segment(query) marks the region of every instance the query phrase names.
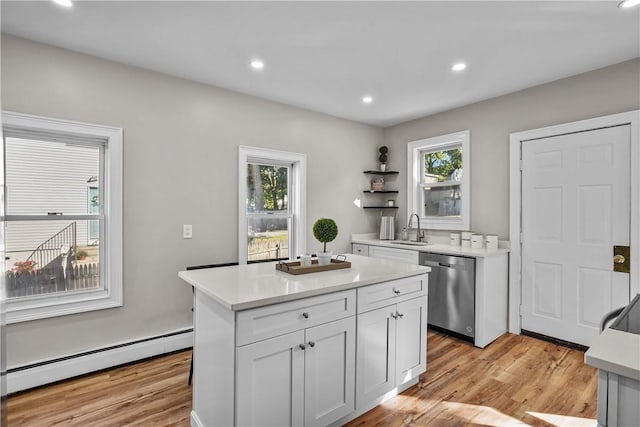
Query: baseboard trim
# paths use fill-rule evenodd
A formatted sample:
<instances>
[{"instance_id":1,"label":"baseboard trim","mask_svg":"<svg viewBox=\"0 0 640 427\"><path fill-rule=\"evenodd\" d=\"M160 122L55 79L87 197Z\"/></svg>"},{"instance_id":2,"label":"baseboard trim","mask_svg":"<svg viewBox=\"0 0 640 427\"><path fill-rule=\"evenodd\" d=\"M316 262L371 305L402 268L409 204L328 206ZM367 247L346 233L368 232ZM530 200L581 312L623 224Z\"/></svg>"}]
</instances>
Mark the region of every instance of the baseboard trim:
<instances>
[{"instance_id":1,"label":"baseboard trim","mask_svg":"<svg viewBox=\"0 0 640 427\"><path fill-rule=\"evenodd\" d=\"M522 335L530 337L551 343L556 345L561 346L574 350L580 351L585 353L590 347L579 344L567 341L553 337L530 331L522 329L520 334Z\"/></svg>"},{"instance_id":2,"label":"baseboard trim","mask_svg":"<svg viewBox=\"0 0 640 427\"><path fill-rule=\"evenodd\" d=\"M13 393L97 371L176 351L193 347L193 328L188 328L157 336L145 338L76 354L7 369L7 393Z\"/></svg>"}]
</instances>

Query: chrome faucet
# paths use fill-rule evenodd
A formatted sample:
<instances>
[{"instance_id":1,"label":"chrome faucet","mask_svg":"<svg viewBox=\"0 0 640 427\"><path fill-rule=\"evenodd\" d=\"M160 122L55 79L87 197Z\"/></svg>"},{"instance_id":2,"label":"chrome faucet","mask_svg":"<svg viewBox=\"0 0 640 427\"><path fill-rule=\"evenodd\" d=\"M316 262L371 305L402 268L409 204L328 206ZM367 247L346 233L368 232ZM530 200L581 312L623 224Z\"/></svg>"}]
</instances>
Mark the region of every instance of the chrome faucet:
<instances>
[{"instance_id":1,"label":"chrome faucet","mask_svg":"<svg viewBox=\"0 0 640 427\"><path fill-rule=\"evenodd\" d=\"M411 229L412 220L413 216L415 216L417 220L417 229L415 242L421 242L424 238L424 231L421 231L420 224L420 219L418 214L416 213L415 213L410 216L407 226L407 228Z\"/></svg>"}]
</instances>

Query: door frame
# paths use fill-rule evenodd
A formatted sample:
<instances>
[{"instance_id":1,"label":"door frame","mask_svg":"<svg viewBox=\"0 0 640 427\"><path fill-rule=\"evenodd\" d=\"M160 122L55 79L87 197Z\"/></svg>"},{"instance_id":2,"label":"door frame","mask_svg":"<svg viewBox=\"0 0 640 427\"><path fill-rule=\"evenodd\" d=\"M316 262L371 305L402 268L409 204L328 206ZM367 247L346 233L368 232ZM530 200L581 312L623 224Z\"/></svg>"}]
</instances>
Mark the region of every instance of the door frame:
<instances>
[{"instance_id":1,"label":"door frame","mask_svg":"<svg viewBox=\"0 0 640 427\"><path fill-rule=\"evenodd\" d=\"M630 296L640 293L640 151L639 143L640 125L640 109L626 112L519 132L510 134L510 203L510 233L511 247L509 265L509 332L516 334L521 334L521 319L520 312L522 287L521 276L522 255L521 250L521 209L522 199L521 186L522 160L521 147L523 142L560 135L580 132L621 125L630 125L630 206L631 210L630 225L630 246L636 249L631 252L630 287Z\"/></svg>"}]
</instances>

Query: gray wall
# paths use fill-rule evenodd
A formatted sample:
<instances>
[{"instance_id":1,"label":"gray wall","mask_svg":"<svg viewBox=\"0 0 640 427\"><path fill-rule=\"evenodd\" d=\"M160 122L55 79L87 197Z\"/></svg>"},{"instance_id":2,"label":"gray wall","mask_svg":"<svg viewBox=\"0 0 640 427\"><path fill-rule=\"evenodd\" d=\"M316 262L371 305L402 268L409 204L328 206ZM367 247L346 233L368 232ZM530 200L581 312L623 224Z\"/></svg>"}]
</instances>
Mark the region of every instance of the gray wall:
<instances>
[{"instance_id":1,"label":"gray wall","mask_svg":"<svg viewBox=\"0 0 640 427\"><path fill-rule=\"evenodd\" d=\"M121 127L124 131L124 307L9 325L7 329L7 363L9 367L164 333L191 326L191 289L177 278L177 272L189 265L237 260L237 146L245 145L307 153L308 157L308 214L309 230L314 220L324 215L335 218L341 231L336 241L328 246L335 252L350 251L350 232L369 232L375 228L376 214L357 209L352 202L369 184L362 171L376 166L376 151L384 133L381 129L99 59L2 34L2 108L6 110ZM193 224L194 239L182 240L183 223ZM309 231L307 237L309 251L322 248Z\"/></svg>"},{"instance_id":2,"label":"gray wall","mask_svg":"<svg viewBox=\"0 0 640 427\"><path fill-rule=\"evenodd\" d=\"M407 142L468 129L471 131L471 230L481 233L497 234L503 239L509 239L509 137L510 133L633 110L640 108L640 58L560 80L384 129L385 140L394 158L401 157L406 160L400 166L400 181L406 183L406 168ZM400 196L399 227L405 226L409 214L406 210L406 184Z\"/></svg>"}]
</instances>

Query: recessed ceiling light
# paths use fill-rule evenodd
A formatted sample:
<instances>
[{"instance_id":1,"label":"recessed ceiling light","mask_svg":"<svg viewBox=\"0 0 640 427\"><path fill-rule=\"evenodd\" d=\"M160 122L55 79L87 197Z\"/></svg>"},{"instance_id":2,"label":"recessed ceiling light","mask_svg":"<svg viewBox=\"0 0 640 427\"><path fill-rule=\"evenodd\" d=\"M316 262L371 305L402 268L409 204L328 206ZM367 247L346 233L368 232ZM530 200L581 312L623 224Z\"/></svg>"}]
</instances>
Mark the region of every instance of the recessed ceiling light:
<instances>
[{"instance_id":1,"label":"recessed ceiling light","mask_svg":"<svg viewBox=\"0 0 640 427\"><path fill-rule=\"evenodd\" d=\"M260 60L252 60L251 63L251 67L257 70L262 70L264 67L264 63Z\"/></svg>"},{"instance_id":2,"label":"recessed ceiling light","mask_svg":"<svg viewBox=\"0 0 640 427\"><path fill-rule=\"evenodd\" d=\"M373 100L374 99L370 96L365 96L362 98L362 102L366 104L368 104L372 102Z\"/></svg>"},{"instance_id":3,"label":"recessed ceiling light","mask_svg":"<svg viewBox=\"0 0 640 427\"><path fill-rule=\"evenodd\" d=\"M71 0L54 0L52 1L61 6L67 7L71 7L73 5Z\"/></svg>"},{"instance_id":4,"label":"recessed ceiling light","mask_svg":"<svg viewBox=\"0 0 640 427\"><path fill-rule=\"evenodd\" d=\"M630 8L636 6L640 4L640 0L624 0L618 4L618 7L621 8Z\"/></svg>"},{"instance_id":5,"label":"recessed ceiling light","mask_svg":"<svg viewBox=\"0 0 640 427\"><path fill-rule=\"evenodd\" d=\"M467 65L466 64L461 62L462 63L457 63L452 66L451 69L454 71L461 71L465 69Z\"/></svg>"}]
</instances>

